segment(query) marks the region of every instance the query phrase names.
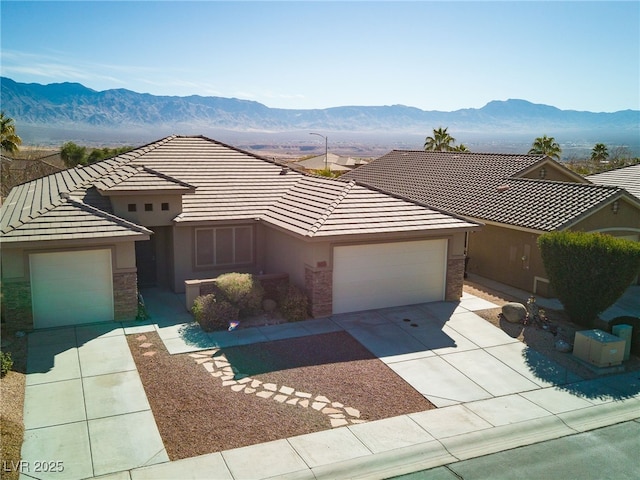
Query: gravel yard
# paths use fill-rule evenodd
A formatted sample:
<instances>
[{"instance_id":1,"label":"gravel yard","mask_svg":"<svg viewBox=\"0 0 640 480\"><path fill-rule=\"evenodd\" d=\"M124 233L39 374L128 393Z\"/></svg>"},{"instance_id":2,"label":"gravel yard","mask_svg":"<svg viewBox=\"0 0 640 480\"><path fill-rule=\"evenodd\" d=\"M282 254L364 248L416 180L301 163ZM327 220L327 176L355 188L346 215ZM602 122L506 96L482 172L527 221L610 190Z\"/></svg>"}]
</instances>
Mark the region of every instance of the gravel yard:
<instances>
[{"instance_id":1,"label":"gravel yard","mask_svg":"<svg viewBox=\"0 0 640 480\"><path fill-rule=\"evenodd\" d=\"M335 426L379 419L431 409L435 407L345 332L339 332L224 349L218 352L172 355L168 354L157 334L130 335L128 341L161 435L170 458L174 460L329 429ZM231 368L236 369L232 375L224 375Z\"/></svg>"}]
</instances>

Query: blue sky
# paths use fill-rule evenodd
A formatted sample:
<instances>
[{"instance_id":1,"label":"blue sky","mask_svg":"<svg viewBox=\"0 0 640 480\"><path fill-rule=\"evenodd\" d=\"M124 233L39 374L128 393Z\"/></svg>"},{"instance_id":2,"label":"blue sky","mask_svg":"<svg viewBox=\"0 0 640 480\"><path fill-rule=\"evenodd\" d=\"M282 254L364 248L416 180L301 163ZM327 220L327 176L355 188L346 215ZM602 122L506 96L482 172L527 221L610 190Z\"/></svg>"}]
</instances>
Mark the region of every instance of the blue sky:
<instances>
[{"instance_id":1,"label":"blue sky","mask_svg":"<svg viewBox=\"0 0 640 480\"><path fill-rule=\"evenodd\" d=\"M1 0L1 74L20 82L78 82L96 90L119 88L158 95L195 95L233 97L257 101L271 107L302 109L354 105L382 105L403 104L427 110L452 110L481 107L491 100L519 98L564 109L606 111L640 109L640 2L515 1L489 2L392 2L370 1L342 2L224 2L220 1L176 2L105 2L83 1L65 2Z\"/></svg>"}]
</instances>

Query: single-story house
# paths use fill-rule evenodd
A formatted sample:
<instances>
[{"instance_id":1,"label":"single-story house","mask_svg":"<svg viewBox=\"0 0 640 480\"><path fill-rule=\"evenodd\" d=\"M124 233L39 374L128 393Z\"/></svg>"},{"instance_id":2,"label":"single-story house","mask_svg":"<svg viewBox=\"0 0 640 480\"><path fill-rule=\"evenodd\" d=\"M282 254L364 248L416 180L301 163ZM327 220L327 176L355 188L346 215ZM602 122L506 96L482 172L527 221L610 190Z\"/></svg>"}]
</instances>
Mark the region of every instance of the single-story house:
<instances>
[{"instance_id":1,"label":"single-story house","mask_svg":"<svg viewBox=\"0 0 640 480\"><path fill-rule=\"evenodd\" d=\"M635 165L627 166L604 172L590 175L585 177L586 179L595 184L602 185L615 186L623 188L640 199L640 164Z\"/></svg>"},{"instance_id":2,"label":"single-story house","mask_svg":"<svg viewBox=\"0 0 640 480\"><path fill-rule=\"evenodd\" d=\"M0 196L4 199L15 185L63 170L64 169L55 163L62 163L60 159L60 153L37 159L17 159L9 157L5 155L0 155L0 177L1 189Z\"/></svg>"},{"instance_id":3,"label":"single-story house","mask_svg":"<svg viewBox=\"0 0 640 480\"><path fill-rule=\"evenodd\" d=\"M355 180L361 184L457 214L471 221L484 223L485 227L480 231L469 233L467 241L468 271L542 296L552 296L552 292L537 245L537 238L541 233L562 230L577 230L591 232L601 232L638 241L640 237L640 200L619 186L595 185L551 158L541 155L529 155L410 151L395 150L342 176L346 180Z\"/></svg>"},{"instance_id":4,"label":"single-story house","mask_svg":"<svg viewBox=\"0 0 640 480\"><path fill-rule=\"evenodd\" d=\"M292 162L293 166L303 167L306 170L322 170L326 168L333 172L347 172L359 166L368 163L364 159L340 156L333 153L327 153L326 158L325 155L316 156L302 160Z\"/></svg>"},{"instance_id":5,"label":"single-story house","mask_svg":"<svg viewBox=\"0 0 640 480\"><path fill-rule=\"evenodd\" d=\"M1 210L3 314L6 320L37 328L101 321L131 319L137 315L137 284L161 286L184 293L186 280L214 278L223 272L287 273L291 281L307 291L313 316L432 301L459 299L462 293L465 235L481 228L480 224L430 207L418 201L402 198L360 185L356 180L342 181L296 172L276 162L201 136L171 136L106 160L54 174L14 187Z\"/></svg>"}]
</instances>

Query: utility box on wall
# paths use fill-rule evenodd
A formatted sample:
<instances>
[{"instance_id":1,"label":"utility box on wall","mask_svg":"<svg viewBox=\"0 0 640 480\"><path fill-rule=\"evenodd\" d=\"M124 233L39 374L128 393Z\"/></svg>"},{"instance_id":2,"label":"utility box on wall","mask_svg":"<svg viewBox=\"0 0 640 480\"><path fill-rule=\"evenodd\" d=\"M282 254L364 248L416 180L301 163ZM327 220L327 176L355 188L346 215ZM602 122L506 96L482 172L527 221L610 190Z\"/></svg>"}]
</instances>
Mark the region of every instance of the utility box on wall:
<instances>
[{"instance_id":1,"label":"utility box on wall","mask_svg":"<svg viewBox=\"0 0 640 480\"><path fill-rule=\"evenodd\" d=\"M625 350L625 340L611 334L596 329L596 330L579 331L575 333L573 355L586 362L598 367L606 367L618 365L622 363Z\"/></svg>"}]
</instances>

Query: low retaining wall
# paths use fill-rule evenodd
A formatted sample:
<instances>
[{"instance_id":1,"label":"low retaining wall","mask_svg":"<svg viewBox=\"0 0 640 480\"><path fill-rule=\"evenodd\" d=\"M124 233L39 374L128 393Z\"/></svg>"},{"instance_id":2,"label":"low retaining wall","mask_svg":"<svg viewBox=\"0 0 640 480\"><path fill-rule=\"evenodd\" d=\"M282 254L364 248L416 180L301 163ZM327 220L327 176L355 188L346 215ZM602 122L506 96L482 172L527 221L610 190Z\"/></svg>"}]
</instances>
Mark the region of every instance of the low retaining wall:
<instances>
[{"instance_id":1,"label":"low retaining wall","mask_svg":"<svg viewBox=\"0 0 640 480\"><path fill-rule=\"evenodd\" d=\"M185 280L185 298L186 296L185 306L188 311L191 311L194 302L197 297L202 295L206 295L214 292L216 279L198 279L194 280ZM261 283L265 291L265 298L276 299L278 286L283 283L288 283L290 276L286 273L277 273L273 274L264 274L255 276Z\"/></svg>"}]
</instances>

